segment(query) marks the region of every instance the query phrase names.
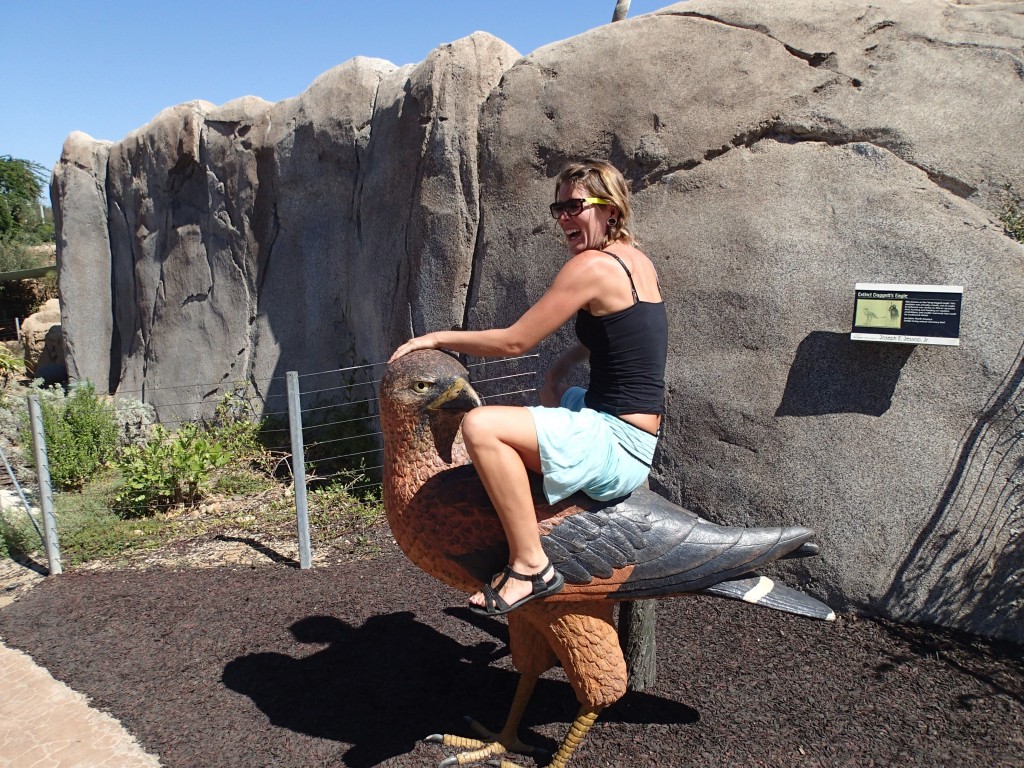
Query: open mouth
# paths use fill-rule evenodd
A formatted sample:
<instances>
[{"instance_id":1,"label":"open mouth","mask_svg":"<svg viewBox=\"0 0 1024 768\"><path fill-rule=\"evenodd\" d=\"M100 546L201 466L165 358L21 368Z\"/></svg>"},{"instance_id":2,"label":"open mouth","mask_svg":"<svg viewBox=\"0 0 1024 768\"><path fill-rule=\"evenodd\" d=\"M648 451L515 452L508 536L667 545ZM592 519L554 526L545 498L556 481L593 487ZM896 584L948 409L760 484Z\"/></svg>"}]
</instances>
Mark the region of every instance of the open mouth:
<instances>
[{"instance_id":1,"label":"open mouth","mask_svg":"<svg viewBox=\"0 0 1024 768\"><path fill-rule=\"evenodd\" d=\"M582 231L578 229L571 229L565 231L566 237L572 244L579 240L582 236Z\"/></svg>"}]
</instances>

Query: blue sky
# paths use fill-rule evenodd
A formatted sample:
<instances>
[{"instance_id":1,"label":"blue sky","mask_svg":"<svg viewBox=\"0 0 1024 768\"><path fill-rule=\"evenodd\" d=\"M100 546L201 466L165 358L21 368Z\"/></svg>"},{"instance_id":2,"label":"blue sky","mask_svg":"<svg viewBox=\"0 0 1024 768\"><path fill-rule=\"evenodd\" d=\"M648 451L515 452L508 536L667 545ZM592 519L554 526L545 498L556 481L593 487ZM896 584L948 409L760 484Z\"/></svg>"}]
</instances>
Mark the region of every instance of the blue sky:
<instances>
[{"instance_id":1,"label":"blue sky","mask_svg":"<svg viewBox=\"0 0 1024 768\"><path fill-rule=\"evenodd\" d=\"M5 31L0 57L2 107L0 111L0 154L32 161L52 170L67 134L79 129L95 138L117 141L167 107L198 98L219 104L248 94L275 101L300 94L319 74L357 55L386 59L398 65L422 61L433 48L481 29L502 39L524 55L548 43L568 38L610 21L615 0L250 0L246 3L214 0L0 0ZM630 18L670 5L671 0L631 0Z\"/></svg>"}]
</instances>

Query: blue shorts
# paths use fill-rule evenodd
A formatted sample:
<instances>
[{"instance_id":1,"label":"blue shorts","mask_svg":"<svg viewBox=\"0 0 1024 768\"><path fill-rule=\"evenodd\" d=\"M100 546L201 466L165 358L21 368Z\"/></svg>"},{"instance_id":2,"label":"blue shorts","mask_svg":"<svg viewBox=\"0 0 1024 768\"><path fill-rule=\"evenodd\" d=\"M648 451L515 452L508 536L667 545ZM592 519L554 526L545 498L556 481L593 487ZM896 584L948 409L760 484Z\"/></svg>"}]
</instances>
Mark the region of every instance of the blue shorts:
<instances>
[{"instance_id":1,"label":"blue shorts","mask_svg":"<svg viewBox=\"0 0 1024 768\"><path fill-rule=\"evenodd\" d=\"M580 490L594 499L604 501L628 495L647 480L657 441L656 437L616 417L584 406L585 389L572 386L563 396L559 407L553 408L538 406L527 407L535 420L543 478L543 489L549 503L555 503Z\"/></svg>"}]
</instances>

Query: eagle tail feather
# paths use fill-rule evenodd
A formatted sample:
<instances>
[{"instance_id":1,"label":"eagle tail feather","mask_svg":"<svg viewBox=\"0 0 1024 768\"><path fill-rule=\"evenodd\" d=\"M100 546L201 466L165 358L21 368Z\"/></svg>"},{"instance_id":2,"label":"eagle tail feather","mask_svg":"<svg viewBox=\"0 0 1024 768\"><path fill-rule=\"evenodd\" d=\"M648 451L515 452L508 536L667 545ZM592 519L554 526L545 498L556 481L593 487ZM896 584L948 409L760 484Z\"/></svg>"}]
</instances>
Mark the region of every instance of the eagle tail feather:
<instances>
[{"instance_id":1,"label":"eagle tail feather","mask_svg":"<svg viewBox=\"0 0 1024 768\"><path fill-rule=\"evenodd\" d=\"M698 591L698 593L739 600L808 618L830 621L835 619L835 614L831 608L819 600L764 576L756 575L748 575L741 578L723 581Z\"/></svg>"}]
</instances>

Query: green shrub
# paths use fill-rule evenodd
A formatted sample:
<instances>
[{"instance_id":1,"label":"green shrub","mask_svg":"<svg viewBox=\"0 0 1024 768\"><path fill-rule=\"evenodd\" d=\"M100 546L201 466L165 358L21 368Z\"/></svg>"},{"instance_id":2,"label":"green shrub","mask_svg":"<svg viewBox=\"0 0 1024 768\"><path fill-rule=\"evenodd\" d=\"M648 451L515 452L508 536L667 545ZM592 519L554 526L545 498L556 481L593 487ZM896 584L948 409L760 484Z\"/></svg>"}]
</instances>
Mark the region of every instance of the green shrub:
<instances>
[{"instance_id":1,"label":"green shrub","mask_svg":"<svg viewBox=\"0 0 1024 768\"><path fill-rule=\"evenodd\" d=\"M117 447L117 427L112 408L98 397L91 381L74 384L66 398L59 388L45 390L34 386L35 391L40 397L40 407L45 437L50 478L54 488L59 490L81 488L114 454ZM26 425L25 445L31 445L31 433Z\"/></svg>"},{"instance_id":2,"label":"green shrub","mask_svg":"<svg viewBox=\"0 0 1024 768\"><path fill-rule=\"evenodd\" d=\"M161 506L172 504L193 504L208 492L213 471L227 464L232 458L224 447L195 424L186 424L173 433L160 426L156 426L152 439L146 445L126 447L117 463L124 482L114 501L116 511L123 519L150 516Z\"/></svg>"},{"instance_id":3,"label":"green shrub","mask_svg":"<svg viewBox=\"0 0 1024 768\"><path fill-rule=\"evenodd\" d=\"M126 410L125 421L139 424L139 438L123 449L117 465L124 483L114 499L115 509L122 518L134 518L152 515L161 507L177 504L194 504L214 489L226 493L253 492L270 487L269 459L259 440L261 426L243 389L230 392L218 403L212 419L202 424L186 424L173 433L158 425L152 428L150 416L135 408ZM231 471L218 472L230 464ZM148 434L148 441L141 441Z\"/></svg>"},{"instance_id":4,"label":"green shrub","mask_svg":"<svg viewBox=\"0 0 1024 768\"><path fill-rule=\"evenodd\" d=\"M26 242L5 240L0 239L0 272L11 272L38 268L39 267L48 266L49 258L44 258Z\"/></svg>"}]
</instances>

